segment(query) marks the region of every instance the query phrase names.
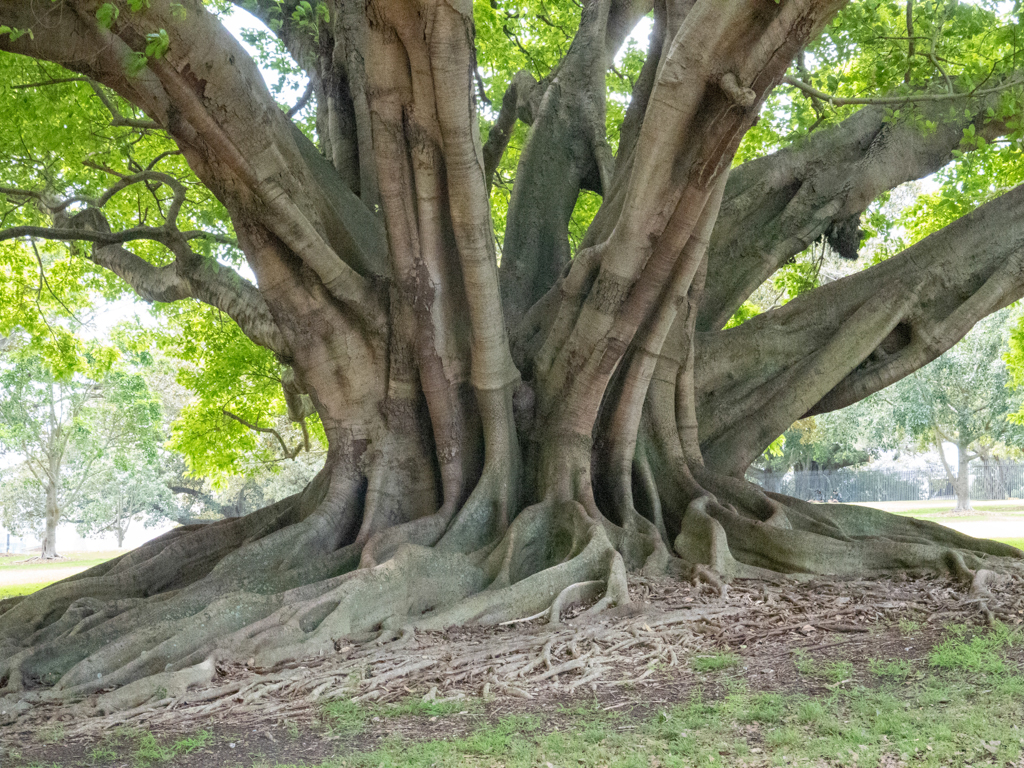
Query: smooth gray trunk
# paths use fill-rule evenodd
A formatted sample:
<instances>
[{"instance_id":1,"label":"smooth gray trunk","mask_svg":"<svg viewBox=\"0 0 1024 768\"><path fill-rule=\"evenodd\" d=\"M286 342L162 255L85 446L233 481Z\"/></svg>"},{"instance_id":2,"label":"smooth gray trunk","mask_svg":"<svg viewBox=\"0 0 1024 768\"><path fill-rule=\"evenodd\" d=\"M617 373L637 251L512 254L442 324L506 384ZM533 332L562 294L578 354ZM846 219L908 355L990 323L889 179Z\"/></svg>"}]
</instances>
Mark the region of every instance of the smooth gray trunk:
<instances>
[{"instance_id":1,"label":"smooth gray trunk","mask_svg":"<svg viewBox=\"0 0 1024 768\"><path fill-rule=\"evenodd\" d=\"M972 510L970 496L970 482L969 463L971 458L966 445L958 444L958 470L954 485L957 501L956 510Z\"/></svg>"},{"instance_id":2,"label":"smooth gray trunk","mask_svg":"<svg viewBox=\"0 0 1024 768\"><path fill-rule=\"evenodd\" d=\"M50 480L46 487L45 522L45 531L42 543L41 558L46 559L51 559L59 556L56 549L56 532L60 514L58 502L57 485Z\"/></svg>"}]
</instances>

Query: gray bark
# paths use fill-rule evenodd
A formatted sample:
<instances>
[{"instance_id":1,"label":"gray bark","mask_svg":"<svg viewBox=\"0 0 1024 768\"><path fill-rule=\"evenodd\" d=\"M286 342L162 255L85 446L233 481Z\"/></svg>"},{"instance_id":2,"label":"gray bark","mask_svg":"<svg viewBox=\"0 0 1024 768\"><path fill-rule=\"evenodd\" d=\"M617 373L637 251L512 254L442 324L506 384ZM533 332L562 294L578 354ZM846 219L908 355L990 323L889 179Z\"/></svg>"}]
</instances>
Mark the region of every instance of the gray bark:
<instances>
[{"instance_id":1,"label":"gray bark","mask_svg":"<svg viewBox=\"0 0 1024 768\"><path fill-rule=\"evenodd\" d=\"M964 129L973 125L979 135L990 141L1006 132L1007 124L985 118L986 110L998 104L999 94L977 98L925 103L911 107L921 118L936 122L936 130L925 135L914 122L884 122L888 107L866 106L838 125L813 133L805 143L747 163L732 171L709 251L707 289L698 320L698 331L720 330L743 302L783 264L824 236L844 258L856 258L860 240L859 217L878 195L905 182L922 178L947 165L961 142ZM948 118L952 110L958 118Z\"/></svg>"},{"instance_id":2,"label":"gray bark","mask_svg":"<svg viewBox=\"0 0 1024 768\"><path fill-rule=\"evenodd\" d=\"M961 440L958 444L958 469L955 483L956 497L956 510L968 511L972 509L970 494L970 476L969 465L972 457L969 451L969 446Z\"/></svg>"},{"instance_id":3,"label":"gray bark","mask_svg":"<svg viewBox=\"0 0 1024 768\"><path fill-rule=\"evenodd\" d=\"M706 462L731 474L739 473L796 419L845 407L917 370L946 351L980 319L1024 296L1024 217L1024 189L1021 185L881 264L824 286L730 330L699 334L696 340L695 385L700 438ZM997 239L989 237L994 230L1003 234Z\"/></svg>"}]
</instances>

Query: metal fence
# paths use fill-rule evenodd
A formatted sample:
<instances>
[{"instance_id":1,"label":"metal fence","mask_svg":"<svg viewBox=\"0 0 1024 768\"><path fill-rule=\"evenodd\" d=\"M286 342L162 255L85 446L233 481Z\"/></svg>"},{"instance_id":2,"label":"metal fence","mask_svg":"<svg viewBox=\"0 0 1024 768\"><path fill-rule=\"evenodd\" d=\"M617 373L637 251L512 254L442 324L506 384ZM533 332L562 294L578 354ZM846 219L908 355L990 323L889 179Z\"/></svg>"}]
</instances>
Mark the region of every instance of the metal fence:
<instances>
[{"instance_id":1,"label":"metal fence","mask_svg":"<svg viewBox=\"0 0 1024 768\"><path fill-rule=\"evenodd\" d=\"M770 491L808 500L820 501L839 500L846 502L869 502L942 499L955 499L954 488L942 470L913 469L909 470L886 470L846 469L819 471L790 471L784 474L768 472L751 468L746 477ZM975 500L996 500L1008 498L1024 498L1024 463L992 462L970 464L970 497Z\"/></svg>"}]
</instances>

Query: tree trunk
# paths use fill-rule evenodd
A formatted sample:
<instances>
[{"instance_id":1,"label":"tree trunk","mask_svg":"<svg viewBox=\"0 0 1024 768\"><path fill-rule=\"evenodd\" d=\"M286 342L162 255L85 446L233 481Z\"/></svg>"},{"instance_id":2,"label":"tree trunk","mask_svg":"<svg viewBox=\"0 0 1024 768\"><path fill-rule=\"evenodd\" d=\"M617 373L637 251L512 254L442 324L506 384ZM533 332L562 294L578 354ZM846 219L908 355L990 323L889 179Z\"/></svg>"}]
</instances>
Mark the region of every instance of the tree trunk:
<instances>
[{"instance_id":1,"label":"tree trunk","mask_svg":"<svg viewBox=\"0 0 1024 768\"><path fill-rule=\"evenodd\" d=\"M56 537L57 529L60 518L60 512L58 500L58 489L57 484L53 479L49 479L45 486L45 524L41 555L41 559L53 559L59 557L56 546Z\"/></svg>"},{"instance_id":2,"label":"tree trunk","mask_svg":"<svg viewBox=\"0 0 1024 768\"><path fill-rule=\"evenodd\" d=\"M59 235L92 241L91 260L115 272L151 301L196 298L218 307L295 372L288 391L310 396L330 443L324 468L303 492L242 517L177 529L83 575L0 606L0 693L53 685L53 696L90 696L103 711L132 707L212 673L216 659L250 659L264 668L335 650L339 638L371 639L397 631L545 616L553 624L580 594L596 598L591 613L629 600L626 572L694 574L712 568L724 578L819 574L857 575L917 567L969 577L994 557L1021 557L1015 547L973 539L933 524L848 505L820 505L764 491L740 478L750 463L798 417L851 403L913 371L955 343L977 319L1024 294L1024 188L1010 192L903 254L728 331L720 330L724 307L742 300L761 268L728 255L757 252L771 234L771 262L793 249L783 229L808 230L820 211L777 195L762 207L786 225L753 226L759 193L793 158L769 158L731 189L727 179L739 142L795 55L844 3L840 0L682 0L655 3L656 32L615 159L604 135L604 75L625 26L649 10L643 1L589 0L566 59L541 83L519 77L511 101L532 123L508 217L508 243L499 274L488 200L490 170L503 149L501 129L482 147L473 84L475 61L470 4L423 0L333 4L320 46L332 54L305 58L324 97L317 123L324 128L323 154L292 125L268 93L253 62L200 3L190 4L185 20L163 1L120 16L108 31L83 0L64 0L51 9L0 0L0 24L34 31L0 46L83 71L138 106L173 138L196 174L226 207L258 286L168 236L175 264L158 268L127 250L95 207L73 215ZM837 178L826 181L835 215L854 216L876 185L927 172L935 158L900 173L868 174L851 148L859 193L847 196ZM575 258L566 253L566 218L584 185L601 189L603 204ZM154 29L174 30L171 47L136 77L124 72L126 51ZM801 170L810 196L826 149L811 141ZM841 143L858 132L840 125L828 134ZM309 42L282 29L297 51ZM720 213L733 230L715 235Z\"/></svg>"},{"instance_id":3,"label":"tree trunk","mask_svg":"<svg viewBox=\"0 0 1024 768\"><path fill-rule=\"evenodd\" d=\"M970 496L970 475L969 464L972 458L969 452L969 446L960 441L958 445L958 470L954 484L956 495L956 506L955 511L973 511Z\"/></svg>"}]
</instances>

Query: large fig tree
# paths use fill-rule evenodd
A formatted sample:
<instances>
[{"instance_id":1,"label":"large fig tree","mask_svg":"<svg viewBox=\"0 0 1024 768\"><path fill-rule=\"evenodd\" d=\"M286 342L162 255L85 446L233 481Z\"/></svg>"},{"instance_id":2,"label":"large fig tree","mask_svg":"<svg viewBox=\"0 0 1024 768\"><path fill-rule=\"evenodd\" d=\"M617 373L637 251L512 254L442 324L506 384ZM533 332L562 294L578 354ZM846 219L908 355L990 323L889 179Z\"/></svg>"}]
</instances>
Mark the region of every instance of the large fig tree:
<instances>
[{"instance_id":1,"label":"large fig tree","mask_svg":"<svg viewBox=\"0 0 1024 768\"><path fill-rule=\"evenodd\" d=\"M6 241L65 240L78 259L110 271L150 302L198 301L214 306L288 370L281 378L291 413L318 415L329 446L325 467L303 492L239 519L182 528L75 578L0 605L0 693L50 686L65 696L108 690L103 708L128 706L210 676L217 658L249 659L260 667L332 651L338 639L392 630L499 622L541 614L556 623L569 602L595 599L594 611L626 601L628 571L746 577L933 569L969 576L987 559L1021 552L933 525L858 507L820 506L763 492L743 479L745 468L797 419L849 405L915 371L950 347L981 318L1024 295L1024 186L978 192L930 236L874 265L723 330L758 287L818 240L853 258L862 240L857 221L873 200L901 183L933 173L970 150L1016 152L1021 54L1013 17L984 5L831 0L622 0L473 4L466 0L256 0L250 4L310 82L306 112L279 107L253 59L198 0L0 0L0 49L33 59L1 108L13 115L32 93L95 92L90 109L108 110L98 149L31 158L32 135L76 129L78 112L52 110L5 141ZM648 50L613 64L629 32L653 12ZM485 111L481 101L511 61L523 62ZM256 281L247 280L217 254L236 248ZM608 80L631 79L628 109ZM860 95L842 90L853 70Z\"/></svg>"}]
</instances>

